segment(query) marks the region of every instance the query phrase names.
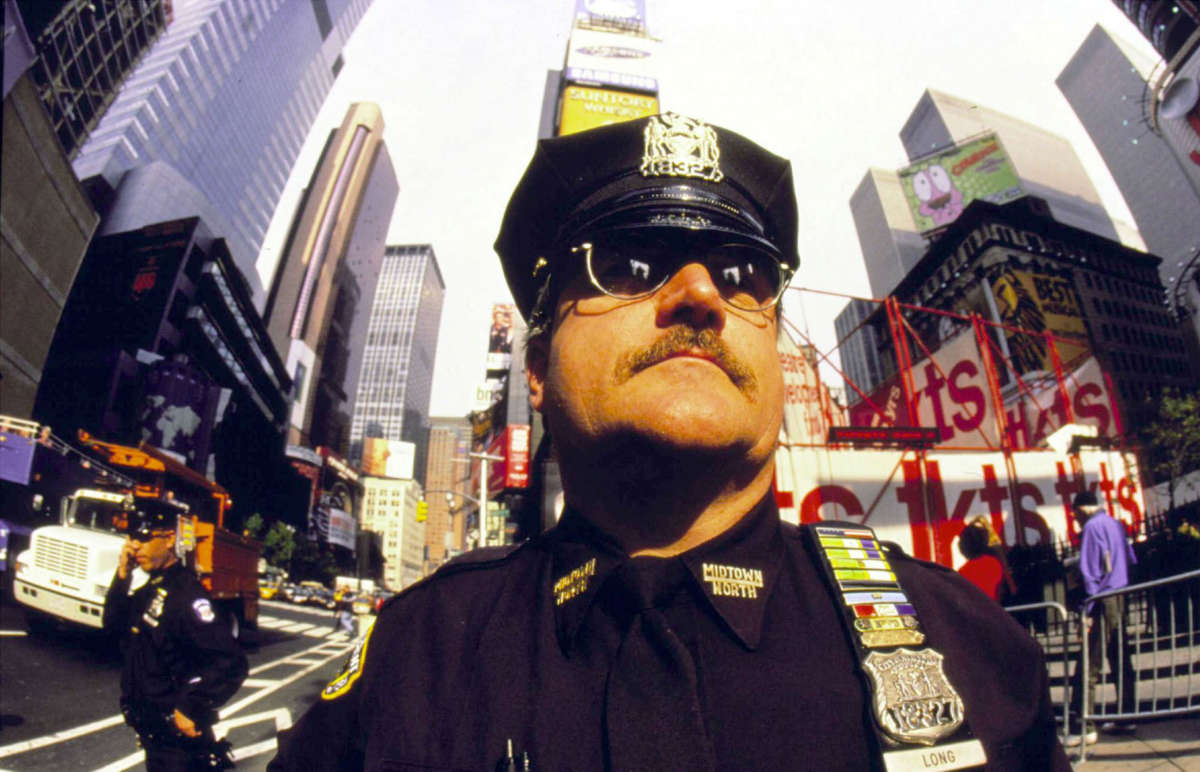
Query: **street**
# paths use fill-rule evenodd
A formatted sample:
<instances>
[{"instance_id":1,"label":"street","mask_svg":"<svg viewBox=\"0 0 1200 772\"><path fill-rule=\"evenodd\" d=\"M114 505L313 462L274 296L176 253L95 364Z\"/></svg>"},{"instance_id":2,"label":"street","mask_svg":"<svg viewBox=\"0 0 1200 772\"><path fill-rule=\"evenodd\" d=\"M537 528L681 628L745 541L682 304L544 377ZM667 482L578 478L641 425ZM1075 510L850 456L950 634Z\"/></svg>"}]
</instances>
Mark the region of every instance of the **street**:
<instances>
[{"instance_id":1,"label":"street","mask_svg":"<svg viewBox=\"0 0 1200 772\"><path fill-rule=\"evenodd\" d=\"M26 771L99 770L110 772L145 769L133 732L123 724L118 707L121 662L114 643L98 635L62 629L43 635L26 633L22 608L7 596L0 605L0 770ZM222 708L215 734L227 737L233 744L239 770L263 770L274 753L276 732L289 726L316 697L322 687L335 676L352 644L345 634L332 634L332 615L327 611L271 601L261 602L258 631L246 631L243 641L251 671L240 691Z\"/></svg>"}]
</instances>

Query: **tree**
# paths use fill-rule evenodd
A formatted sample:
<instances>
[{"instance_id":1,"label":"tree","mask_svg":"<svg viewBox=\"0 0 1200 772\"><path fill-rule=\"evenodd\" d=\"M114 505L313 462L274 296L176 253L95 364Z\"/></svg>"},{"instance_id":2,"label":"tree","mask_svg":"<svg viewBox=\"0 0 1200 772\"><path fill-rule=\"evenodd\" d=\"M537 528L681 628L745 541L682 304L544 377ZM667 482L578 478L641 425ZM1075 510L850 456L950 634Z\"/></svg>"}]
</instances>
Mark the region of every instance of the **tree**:
<instances>
[{"instance_id":1,"label":"tree","mask_svg":"<svg viewBox=\"0 0 1200 772\"><path fill-rule=\"evenodd\" d=\"M265 524L263 517L257 511L247 519L244 525L243 533L251 538L257 539Z\"/></svg>"},{"instance_id":2,"label":"tree","mask_svg":"<svg viewBox=\"0 0 1200 772\"><path fill-rule=\"evenodd\" d=\"M270 565L283 568L289 564L296 547L293 528L282 521L276 521L270 526L263 539L263 556Z\"/></svg>"},{"instance_id":3,"label":"tree","mask_svg":"<svg viewBox=\"0 0 1200 772\"><path fill-rule=\"evenodd\" d=\"M1179 478L1194 470L1200 469L1200 392L1182 393L1178 389L1168 388L1163 391L1158 401L1158 418L1145 427L1142 434L1146 447L1148 464L1155 479L1167 481L1169 509L1175 510L1175 489Z\"/></svg>"}]
</instances>

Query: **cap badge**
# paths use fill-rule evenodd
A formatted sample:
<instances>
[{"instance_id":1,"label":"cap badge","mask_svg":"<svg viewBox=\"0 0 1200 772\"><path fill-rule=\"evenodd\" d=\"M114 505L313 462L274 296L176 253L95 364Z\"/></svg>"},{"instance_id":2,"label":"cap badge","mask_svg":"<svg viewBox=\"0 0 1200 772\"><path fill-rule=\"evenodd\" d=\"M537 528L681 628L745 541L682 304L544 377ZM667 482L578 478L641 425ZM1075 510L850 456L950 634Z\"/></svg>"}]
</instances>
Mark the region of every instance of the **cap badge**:
<instances>
[{"instance_id":1,"label":"cap badge","mask_svg":"<svg viewBox=\"0 0 1200 772\"><path fill-rule=\"evenodd\" d=\"M658 176L693 177L716 183L721 181L724 176L718 166L719 152L716 133L713 128L695 119L669 112L649 118L644 130L644 153L640 170L644 177Z\"/></svg>"}]
</instances>

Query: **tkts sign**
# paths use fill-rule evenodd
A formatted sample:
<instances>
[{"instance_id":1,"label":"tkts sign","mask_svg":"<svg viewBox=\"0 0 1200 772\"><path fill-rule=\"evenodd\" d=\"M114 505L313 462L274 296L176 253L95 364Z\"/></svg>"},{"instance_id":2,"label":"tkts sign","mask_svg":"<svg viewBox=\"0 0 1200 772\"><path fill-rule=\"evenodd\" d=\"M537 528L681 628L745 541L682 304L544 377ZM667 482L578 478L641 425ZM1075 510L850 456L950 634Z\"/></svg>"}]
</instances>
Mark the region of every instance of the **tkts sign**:
<instances>
[{"instance_id":1,"label":"tkts sign","mask_svg":"<svg viewBox=\"0 0 1200 772\"><path fill-rule=\"evenodd\" d=\"M962 558L952 546L967 521L984 514L1007 544L1049 544L1074 537L1076 529L1068 507L1074 494L1087 488L1095 491L1107 510L1133 530L1143 518L1144 502L1133 457L1114 452L1088 451L1071 457L1046 451L1003 453L941 450L924 453L896 450L851 450L792 446L779 449L776 458L776 485L782 518L796 524L839 519L873 527L880 539L896 542L913 556L952 567Z\"/></svg>"},{"instance_id":2,"label":"tkts sign","mask_svg":"<svg viewBox=\"0 0 1200 772\"><path fill-rule=\"evenodd\" d=\"M1001 448L1001 427L973 330L967 328L936 351L933 357L914 365L910 370L912 381L912 411L906 402L900 378L895 376L870 395L850 408L850 424L856 426L877 426L884 425L937 427L941 447ZM1064 377L1062 387L1051 376L1016 390L1004 401L1003 427L1010 447L1017 449L1044 448L1046 437L1070 422L1094 427L1101 436L1117 434L1113 405L1101 371L1094 358L1088 358L1073 372Z\"/></svg>"}]
</instances>

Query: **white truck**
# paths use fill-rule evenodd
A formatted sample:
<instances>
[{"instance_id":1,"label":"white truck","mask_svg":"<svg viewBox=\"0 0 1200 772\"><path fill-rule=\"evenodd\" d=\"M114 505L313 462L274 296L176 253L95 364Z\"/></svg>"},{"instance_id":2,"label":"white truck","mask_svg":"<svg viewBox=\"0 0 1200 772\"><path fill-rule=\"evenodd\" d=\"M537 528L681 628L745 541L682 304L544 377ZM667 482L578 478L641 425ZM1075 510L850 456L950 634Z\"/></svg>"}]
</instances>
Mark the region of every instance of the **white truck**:
<instances>
[{"instance_id":1,"label":"white truck","mask_svg":"<svg viewBox=\"0 0 1200 772\"><path fill-rule=\"evenodd\" d=\"M223 488L153 448L124 446L99 440L81 431L79 440L106 463L129 475L131 485L111 491L83 487L62 498L58 525L44 525L31 531L29 548L16 557L13 597L26 607L30 630L46 629L59 620L102 630L104 598L115 572L124 538L123 528L124 512L145 498L173 498L187 514L180 516L177 543L182 561L195 572L231 625L236 638L243 626L255 627L258 613L258 565L261 543L223 527L230 496ZM147 579L141 569L134 569L134 588Z\"/></svg>"},{"instance_id":2,"label":"white truck","mask_svg":"<svg viewBox=\"0 0 1200 772\"><path fill-rule=\"evenodd\" d=\"M120 528L124 512L133 506L133 497L127 493L88 489L81 489L62 500L60 523L34 529L30 538L30 548L17 555L13 588L14 599L26 606L30 630L48 629L55 618L96 629L102 628L104 601L125 537ZM133 587L140 586L148 577L139 569L135 569Z\"/></svg>"}]
</instances>

